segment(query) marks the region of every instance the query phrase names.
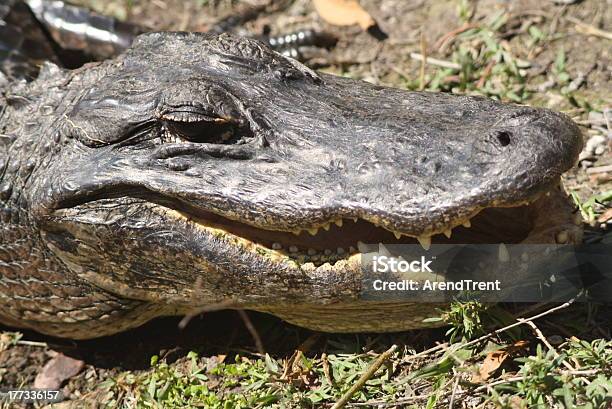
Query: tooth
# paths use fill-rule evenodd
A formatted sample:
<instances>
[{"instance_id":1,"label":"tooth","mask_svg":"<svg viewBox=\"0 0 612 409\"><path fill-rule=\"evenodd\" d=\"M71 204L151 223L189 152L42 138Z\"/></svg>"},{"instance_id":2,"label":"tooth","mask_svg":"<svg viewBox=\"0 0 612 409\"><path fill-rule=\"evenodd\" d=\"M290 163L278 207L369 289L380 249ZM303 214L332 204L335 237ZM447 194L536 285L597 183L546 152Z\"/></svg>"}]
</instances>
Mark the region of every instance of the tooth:
<instances>
[{"instance_id":1,"label":"tooth","mask_svg":"<svg viewBox=\"0 0 612 409\"><path fill-rule=\"evenodd\" d=\"M324 254L328 256L332 254L332 250L328 249L325 249L324 252Z\"/></svg>"},{"instance_id":2,"label":"tooth","mask_svg":"<svg viewBox=\"0 0 612 409\"><path fill-rule=\"evenodd\" d=\"M329 222L328 224L322 226L323 229L327 231L329 231L330 227L330 226Z\"/></svg>"},{"instance_id":3,"label":"tooth","mask_svg":"<svg viewBox=\"0 0 612 409\"><path fill-rule=\"evenodd\" d=\"M360 241L358 241L357 246L359 250L360 253L367 253L368 251L368 246L364 243Z\"/></svg>"},{"instance_id":4,"label":"tooth","mask_svg":"<svg viewBox=\"0 0 612 409\"><path fill-rule=\"evenodd\" d=\"M498 253L498 259L501 263L505 263L509 261L510 259L510 255L507 248L504 243L499 244Z\"/></svg>"},{"instance_id":5,"label":"tooth","mask_svg":"<svg viewBox=\"0 0 612 409\"><path fill-rule=\"evenodd\" d=\"M280 243L276 242L272 244L272 249L277 250L278 250L282 249L282 245Z\"/></svg>"},{"instance_id":6,"label":"tooth","mask_svg":"<svg viewBox=\"0 0 612 409\"><path fill-rule=\"evenodd\" d=\"M295 246L291 246L290 245L289 250L292 253L296 253L298 252L298 248Z\"/></svg>"},{"instance_id":7,"label":"tooth","mask_svg":"<svg viewBox=\"0 0 612 409\"><path fill-rule=\"evenodd\" d=\"M462 223L462 226L466 228L470 228L471 227L471 223L470 220L467 220Z\"/></svg>"},{"instance_id":8,"label":"tooth","mask_svg":"<svg viewBox=\"0 0 612 409\"><path fill-rule=\"evenodd\" d=\"M425 250L429 250L431 246L431 237L429 236L420 236L422 237L417 237L417 239L421 245Z\"/></svg>"},{"instance_id":9,"label":"tooth","mask_svg":"<svg viewBox=\"0 0 612 409\"><path fill-rule=\"evenodd\" d=\"M317 234L318 230L318 228L314 227L315 228L310 228L306 230L310 233L310 234L314 236L315 235Z\"/></svg>"},{"instance_id":10,"label":"tooth","mask_svg":"<svg viewBox=\"0 0 612 409\"><path fill-rule=\"evenodd\" d=\"M357 219L359 218L356 217L352 218L353 222L355 222L355 223L359 220Z\"/></svg>"},{"instance_id":11,"label":"tooth","mask_svg":"<svg viewBox=\"0 0 612 409\"><path fill-rule=\"evenodd\" d=\"M317 252L315 249L311 248L309 248L307 252L307 254L310 256L312 256L318 253Z\"/></svg>"},{"instance_id":12,"label":"tooth","mask_svg":"<svg viewBox=\"0 0 612 409\"><path fill-rule=\"evenodd\" d=\"M398 240L401 239L402 235L401 233L397 232L394 231L393 233Z\"/></svg>"},{"instance_id":13,"label":"tooth","mask_svg":"<svg viewBox=\"0 0 612 409\"><path fill-rule=\"evenodd\" d=\"M452 230L450 229L448 229L443 232L443 234L449 239L450 239L452 234Z\"/></svg>"},{"instance_id":14,"label":"tooth","mask_svg":"<svg viewBox=\"0 0 612 409\"><path fill-rule=\"evenodd\" d=\"M345 253L345 249L340 247L338 248L337 249L337 254L340 255L344 254Z\"/></svg>"},{"instance_id":15,"label":"tooth","mask_svg":"<svg viewBox=\"0 0 612 409\"><path fill-rule=\"evenodd\" d=\"M291 232L295 235L300 235L302 230L300 229L296 229Z\"/></svg>"},{"instance_id":16,"label":"tooth","mask_svg":"<svg viewBox=\"0 0 612 409\"><path fill-rule=\"evenodd\" d=\"M313 261L317 261L321 258L320 257L319 255L314 255L310 257L310 260Z\"/></svg>"},{"instance_id":17,"label":"tooth","mask_svg":"<svg viewBox=\"0 0 612 409\"><path fill-rule=\"evenodd\" d=\"M391 256L391 254L387 248L382 244L384 243L379 243L379 254L386 256Z\"/></svg>"},{"instance_id":18,"label":"tooth","mask_svg":"<svg viewBox=\"0 0 612 409\"><path fill-rule=\"evenodd\" d=\"M566 231L561 231L556 234L556 242L559 244L564 244L568 242L569 236L568 232Z\"/></svg>"},{"instance_id":19,"label":"tooth","mask_svg":"<svg viewBox=\"0 0 612 409\"><path fill-rule=\"evenodd\" d=\"M341 219L339 219L334 222L338 227L342 227L343 224L343 220Z\"/></svg>"},{"instance_id":20,"label":"tooth","mask_svg":"<svg viewBox=\"0 0 612 409\"><path fill-rule=\"evenodd\" d=\"M349 253L352 254L357 253L357 249L354 248L356 247L350 246L349 249Z\"/></svg>"}]
</instances>

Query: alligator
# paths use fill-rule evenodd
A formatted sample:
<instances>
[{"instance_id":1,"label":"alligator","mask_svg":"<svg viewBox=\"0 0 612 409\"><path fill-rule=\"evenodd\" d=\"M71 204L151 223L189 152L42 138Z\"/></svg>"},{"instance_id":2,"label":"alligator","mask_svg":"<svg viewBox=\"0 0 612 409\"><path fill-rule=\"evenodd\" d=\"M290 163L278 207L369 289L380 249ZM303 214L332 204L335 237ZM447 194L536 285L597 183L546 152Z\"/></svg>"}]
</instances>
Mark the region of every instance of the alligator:
<instances>
[{"instance_id":1,"label":"alligator","mask_svg":"<svg viewBox=\"0 0 612 409\"><path fill-rule=\"evenodd\" d=\"M0 323L56 336L85 340L134 328L158 316L193 314L214 306L267 312L302 327L332 332L395 331L424 327L423 319L434 314L434 304L363 300L359 243L420 243L426 248L433 243L569 243L581 241L581 230L560 184L560 175L573 166L583 143L579 129L567 116L549 110L502 103L482 97L408 91L313 71L256 40L221 34L167 32L141 34L127 51L117 57L68 70L46 61L35 80L6 82L0 97Z\"/></svg>"}]
</instances>

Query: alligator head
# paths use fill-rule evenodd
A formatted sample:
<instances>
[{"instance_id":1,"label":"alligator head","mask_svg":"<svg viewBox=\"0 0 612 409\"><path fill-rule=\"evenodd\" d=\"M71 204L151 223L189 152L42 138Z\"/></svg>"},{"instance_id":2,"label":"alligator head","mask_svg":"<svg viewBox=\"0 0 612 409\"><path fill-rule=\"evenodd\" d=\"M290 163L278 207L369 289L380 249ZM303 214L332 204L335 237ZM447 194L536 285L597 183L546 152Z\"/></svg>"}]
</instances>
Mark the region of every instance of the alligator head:
<instances>
[{"instance_id":1,"label":"alligator head","mask_svg":"<svg viewBox=\"0 0 612 409\"><path fill-rule=\"evenodd\" d=\"M326 314L325 306L358 305L359 281L359 242L370 243L483 243L574 240L563 227L566 219L550 220L560 206L556 198L561 174L572 166L582 145L579 128L565 116L547 110L499 103L485 98L405 91L314 72L252 40L189 33L155 33L142 36L119 58L69 74L76 90L58 122L62 147L33 181L30 198L48 247L81 278L122 297L169 305L167 313L191 311L211 303L228 302L231 306L270 311L307 327L340 331L401 329L422 325L409 309L402 318L366 322L360 313Z\"/></svg>"}]
</instances>

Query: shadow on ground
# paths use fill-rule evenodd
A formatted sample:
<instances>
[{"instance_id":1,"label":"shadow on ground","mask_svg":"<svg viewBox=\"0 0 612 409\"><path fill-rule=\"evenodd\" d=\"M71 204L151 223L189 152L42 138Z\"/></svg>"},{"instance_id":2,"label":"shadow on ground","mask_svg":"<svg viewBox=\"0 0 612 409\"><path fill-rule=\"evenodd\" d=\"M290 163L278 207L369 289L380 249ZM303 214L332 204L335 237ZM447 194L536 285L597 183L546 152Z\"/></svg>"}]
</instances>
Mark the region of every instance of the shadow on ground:
<instances>
[{"instance_id":1,"label":"shadow on ground","mask_svg":"<svg viewBox=\"0 0 612 409\"><path fill-rule=\"evenodd\" d=\"M95 339L79 341L50 337L28 330L20 330L25 340L46 343L50 349L83 361L98 368L129 370L143 370L149 368L151 357L157 355L171 363L185 356L192 350L203 356L245 354L258 354L254 336L250 333L241 317L236 311L227 310L200 315L192 319L184 329L180 329L181 317L170 317L155 319L138 328L110 336ZM267 314L252 312L247 312L263 345L265 352L276 358L290 356L295 350L300 349L307 355L316 355L329 350L345 353L359 353L369 349L376 351L379 346L389 345L396 342L403 344L409 343L412 348L425 347L443 339L444 330L433 329L387 334L330 334L320 333L297 327ZM0 332L6 328L0 327Z\"/></svg>"}]
</instances>

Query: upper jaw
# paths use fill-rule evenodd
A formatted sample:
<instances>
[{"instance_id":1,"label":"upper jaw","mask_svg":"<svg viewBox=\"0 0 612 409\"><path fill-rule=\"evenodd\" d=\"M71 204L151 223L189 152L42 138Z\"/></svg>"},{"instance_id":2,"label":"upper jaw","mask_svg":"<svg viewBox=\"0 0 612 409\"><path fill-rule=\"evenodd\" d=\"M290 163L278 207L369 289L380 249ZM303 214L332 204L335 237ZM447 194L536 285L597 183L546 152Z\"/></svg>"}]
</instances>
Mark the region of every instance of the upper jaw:
<instances>
[{"instance_id":1,"label":"upper jaw","mask_svg":"<svg viewBox=\"0 0 612 409\"><path fill-rule=\"evenodd\" d=\"M386 152L390 158L385 162L373 163L369 160L365 144L346 150L341 142L349 135L340 133L319 145L315 151L282 146L283 137L279 130L275 140L257 132L251 142L243 145L169 144L158 146L152 150L106 147L96 148L95 160L85 155L57 171L67 175L57 179L60 188L54 204L50 208L64 207L97 199L109 194L142 197L164 205L175 202L190 213L208 212L264 229L286 231L317 229L341 219L363 219L393 232L418 237L441 234L464 223L484 208L517 206L532 201L551 188L577 155L577 135L570 126L569 131L559 127L560 141L548 149L544 146L517 171L516 164L507 165L497 153L490 157L494 165L479 162L478 150L470 157L468 143L448 140L458 158L453 158L447 147L434 152L418 154L431 147L405 143L398 149L388 149L392 141L385 132L378 134L380 149L376 158L382 160ZM534 122L540 122L549 114L545 110ZM440 164L439 168L431 167L431 161ZM176 170L178 160L182 167Z\"/></svg>"}]
</instances>

